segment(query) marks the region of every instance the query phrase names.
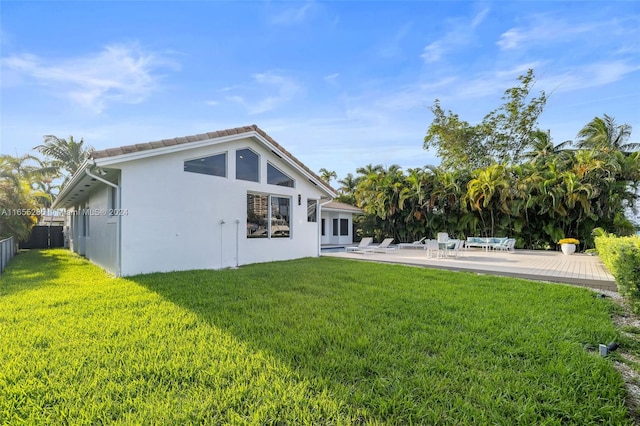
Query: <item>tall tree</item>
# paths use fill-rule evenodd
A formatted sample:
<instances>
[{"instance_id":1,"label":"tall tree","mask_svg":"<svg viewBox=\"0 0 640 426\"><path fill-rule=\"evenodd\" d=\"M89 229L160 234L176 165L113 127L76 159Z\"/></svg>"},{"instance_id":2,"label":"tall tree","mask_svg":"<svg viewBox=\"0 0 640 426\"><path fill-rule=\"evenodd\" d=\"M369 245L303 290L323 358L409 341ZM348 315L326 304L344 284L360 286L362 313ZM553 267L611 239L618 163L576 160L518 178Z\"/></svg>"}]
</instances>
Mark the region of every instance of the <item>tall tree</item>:
<instances>
[{"instance_id":1,"label":"tall tree","mask_svg":"<svg viewBox=\"0 0 640 426\"><path fill-rule=\"evenodd\" d=\"M385 167L380 164L376 165L368 164L366 166L357 168L356 173L360 174L359 178L364 178L371 174L377 174L385 171Z\"/></svg>"},{"instance_id":2,"label":"tall tree","mask_svg":"<svg viewBox=\"0 0 640 426\"><path fill-rule=\"evenodd\" d=\"M84 140L77 141L71 136L67 139L59 138L53 135L44 135L44 144L34 147L34 149L44 155L50 160L52 165L60 170L64 178L63 186L67 182L86 160L91 151L93 151L93 146L84 146Z\"/></svg>"},{"instance_id":3,"label":"tall tree","mask_svg":"<svg viewBox=\"0 0 640 426\"><path fill-rule=\"evenodd\" d=\"M590 149L606 153L610 153L616 151L629 152L638 151L640 148L640 143L627 143L631 133L631 126L626 124L618 125L613 117L604 114L603 118L596 117L578 132L578 147L584 149Z\"/></svg>"},{"instance_id":4,"label":"tall tree","mask_svg":"<svg viewBox=\"0 0 640 426\"><path fill-rule=\"evenodd\" d=\"M39 200L48 199L47 195L34 188L33 175L36 167L29 163L35 158L28 155L17 157L2 155L0 159L0 240L6 237L15 236L20 242L28 239L33 225L38 221L37 214L40 207Z\"/></svg>"},{"instance_id":5,"label":"tall tree","mask_svg":"<svg viewBox=\"0 0 640 426\"><path fill-rule=\"evenodd\" d=\"M333 179L337 179L337 175L336 172L331 170L331 171L325 168L321 168L319 171L321 179L328 183Z\"/></svg>"},{"instance_id":6,"label":"tall tree","mask_svg":"<svg viewBox=\"0 0 640 426\"><path fill-rule=\"evenodd\" d=\"M546 106L547 98L545 92L541 91L538 97L531 97L531 91L536 81L533 70L529 69L527 73L518 77L520 85L506 90L503 98L504 104L484 117L482 127L486 136L485 143L497 163L518 164L522 155L532 145L534 132L538 130L538 119Z\"/></svg>"},{"instance_id":7,"label":"tall tree","mask_svg":"<svg viewBox=\"0 0 640 426\"><path fill-rule=\"evenodd\" d=\"M486 167L495 162L502 164L517 164L522 156L533 144L532 134L538 129L538 119L546 104L547 97L543 90L537 97L530 96L535 80L533 70L529 69L527 73L518 77L519 85L505 91L503 98L504 104L484 117L480 124L472 126L451 112L445 113L437 99L431 109L434 117L425 137L423 147L427 149L435 147L442 162L442 166L448 169L454 169L464 167L479 168Z\"/></svg>"},{"instance_id":8,"label":"tall tree","mask_svg":"<svg viewBox=\"0 0 640 426\"><path fill-rule=\"evenodd\" d=\"M358 183L358 179L355 178L352 173L348 173L346 177L337 181L342 186L338 189L340 193L338 199L338 200L346 203L354 205L356 204L355 193Z\"/></svg>"},{"instance_id":9,"label":"tall tree","mask_svg":"<svg viewBox=\"0 0 640 426\"><path fill-rule=\"evenodd\" d=\"M441 159L441 166L447 169L454 169L471 164L480 167L490 164L492 160L486 147L482 142L482 134L479 126L472 126L467 122L460 119L458 115L449 111L445 113L440 104L438 98L430 109L434 116L433 120L424 139L423 149L435 148L437 156Z\"/></svg>"},{"instance_id":10,"label":"tall tree","mask_svg":"<svg viewBox=\"0 0 640 426\"><path fill-rule=\"evenodd\" d=\"M467 193L465 197L470 203L473 209L479 212L485 228L485 232L489 235L496 235L496 216L498 212L509 214L510 210L507 202L508 190L510 187L506 167L500 164L494 164L485 168L476 170L473 177L467 184ZM483 213L488 212L490 222L487 226Z\"/></svg>"},{"instance_id":11,"label":"tall tree","mask_svg":"<svg viewBox=\"0 0 640 426\"><path fill-rule=\"evenodd\" d=\"M567 153L567 149L573 142L569 140L556 145L555 146L551 137L550 131L535 130L531 135L532 142L529 150L522 155L522 158L530 161L537 165L542 167L547 163L553 161L557 161L562 155Z\"/></svg>"}]
</instances>

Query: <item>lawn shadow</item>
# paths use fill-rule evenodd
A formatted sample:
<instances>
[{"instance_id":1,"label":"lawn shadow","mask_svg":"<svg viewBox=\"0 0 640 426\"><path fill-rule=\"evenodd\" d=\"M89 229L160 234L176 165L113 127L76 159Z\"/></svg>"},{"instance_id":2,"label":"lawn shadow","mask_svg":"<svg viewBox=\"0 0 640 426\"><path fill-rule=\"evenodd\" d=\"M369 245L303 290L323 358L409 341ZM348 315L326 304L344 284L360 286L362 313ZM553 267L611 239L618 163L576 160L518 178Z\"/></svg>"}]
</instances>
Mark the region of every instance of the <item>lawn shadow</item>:
<instances>
[{"instance_id":1,"label":"lawn shadow","mask_svg":"<svg viewBox=\"0 0 640 426\"><path fill-rule=\"evenodd\" d=\"M409 347L411 340L401 334L408 332L414 313L405 307L405 303L420 303L419 294L410 302L410 295L395 291L377 280L374 273L364 283L350 269L350 262L331 260L313 262L303 261L288 261L287 267L279 267L280 263L256 266L249 265L236 270L210 271L189 271L173 273L141 275L127 278L170 301L192 312L211 325L229 333L252 349L265 352L279 361L302 379L308 379L319 392L327 392L335 398L359 410L364 408L379 398L390 401L388 407L394 407L393 399L398 397L393 381L409 381L407 366L415 365L426 353ZM326 266L334 263L342 267L328 274ZM407 394L398 404L415 404ZM296 274L296 262L303 273ZM285 269L289 278L282 276Z\"/></svg>"},{"instance_id":2,"label":"lawn shadow","mask_svg":"<svg viewBox=\"0 0 640 426\"><path fill-rule=\"evenodd\" d=\"M583 361L582 342L611 338L611 325L606 318L585 328L574 325L590 322L576 303L587 308L602 303L589 293L574 288L464 273L446 274L436 270L326 258L243 266L238 270L194 271L143 275L127 278L194 314L213 327L223 330L255 351L262 351L282 363L299 378L309 382L314 392L326 394L355 412L367 412L369 421L408 423L428 419L436 423L447 415L451 400L457 400L456 411L459 419L475 417L491 424L487 413L515 421L520 403L500 401L504 387L530 403L535 400L528 376L545 383L545 392L570 401L571 411L582 412L591 404L567 391L567 384L577 376L555 374L558 354L562 354L562 362L573 367L580 365L596 366ZM565 300L573 308L561 317L549 305L549 300ZM532 423L555 417L536 405L536 412L529 413ZM601 379L596 374L589 386L596 387ZM470 390L469 383L473 383L477 392ZM474 399L482 393L483 402ZM612 372L602 369L603 377ZM583 384L585 375L576 379Z\"/></svg>"},{"instance_id":3,"label":"lawn shadow","mask_svg":"<svg viewBox=\"0 0 640 426\"><path fill-rule=\"evenodd\" d=\"M53 249L41 250L32 249L28 250L20 250L7 266L0 278L0 297L47 286L60 277L60 272L64 265L73 261L73 257L70 257L68 251L57 249Z\"/></svg>"}]
</instances>

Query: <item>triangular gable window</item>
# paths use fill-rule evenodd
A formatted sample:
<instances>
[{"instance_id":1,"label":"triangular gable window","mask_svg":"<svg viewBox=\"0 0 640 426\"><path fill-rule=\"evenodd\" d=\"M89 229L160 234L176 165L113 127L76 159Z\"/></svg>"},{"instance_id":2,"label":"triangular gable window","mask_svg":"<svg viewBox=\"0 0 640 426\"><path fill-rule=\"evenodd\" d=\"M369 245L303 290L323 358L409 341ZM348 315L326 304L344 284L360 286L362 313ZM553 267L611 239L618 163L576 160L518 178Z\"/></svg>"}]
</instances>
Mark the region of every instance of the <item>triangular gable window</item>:
<instances>
[{"instance_id":1,"label":"triangular gable window","mask_svg":"<svg viewBox=\"0 0 640 426\"><path fill-rule=\"evenodd\" d=\"M268 162L267 167L267 180L268 184L283 186L288 187L294 187L295 181L290 177L278 169L274 166Z\"/></svg>"}]
</instances>

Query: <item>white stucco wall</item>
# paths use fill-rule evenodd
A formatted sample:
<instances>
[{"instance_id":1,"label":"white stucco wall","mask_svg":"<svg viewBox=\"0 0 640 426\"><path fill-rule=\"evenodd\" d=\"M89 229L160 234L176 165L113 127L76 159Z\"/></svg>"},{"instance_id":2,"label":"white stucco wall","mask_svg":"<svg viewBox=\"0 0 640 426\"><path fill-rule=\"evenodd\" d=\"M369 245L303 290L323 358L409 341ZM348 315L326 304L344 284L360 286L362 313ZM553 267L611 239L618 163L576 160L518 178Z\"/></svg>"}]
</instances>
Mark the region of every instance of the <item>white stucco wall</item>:
<instances>
[{"instance_id":1,"label":"white stucco wall","mask_svg":"<svg viewBox=\"0 0 640 426\"><path fill-rule=\"evenodd\" d=\"M91 213L88 217L89 221L89 234L86 238L86 251L85 256L95 263L111 273L116 273L116 245L117 217L109 215L110 207L108 203L109 197L109 187L100 185L99 190L92 194L87 203L87 206Z\"/></svg>"},{"instance_id":2,"label":"white stucco wall","mask_svg":"<svg viewBox=\"0 0 640 426\"><path fill-rule=\"evenodd\" d=\"M68 227L69 249L84 256L110 273L115 274L117 269L116 258L116 239L117 225L116 218L108 215L109 208L108 203L109 191L107 187L98 185L96 190L91 194L87 200L66 211L65 223ZM87 220L89 226L86 230Z\"/></svg>"},{"instance_id":3,"label":"white stucco wall","mask_svg":"<svg viewBox=\"0 0 640 426\"><path fill-rule=\"evenodd\" d=\"M242 140L146 158L109 166L121 169L121 207L128 212L122 218L121 242L122 250L122 275L192 269L216 269L254 263L319 255L318 223L307 222L307 199L319 199L322 193L319 189L273 153L252 139ZM252 192L291 197L291 238L251 239L246 237L247 203L247 192ZM227 151L227 178L188 172L184 171L184 160L219 154ZM235 150L249 147L260 156L260 183L235 180ZM295 180L295 188L267 184L267 160ZM301 205L298 205L298 194L301 194Z\"/></svg>"},{"instance_id":4,"label":"white stucco wall","mask_svg":"<svg viewBox=\"0 0 640 426\"><path fill-rule=\"evenodd\" d=\"M351 213L345 212L329 211L323 210L320 218L325 219L325 235L322 236L322 244L351 244L353 241L353 222L352 224L353 216ZM340 220L344 220L343 219L348 221L348 235L340 235ZM334 235L334 226L333 222L335 218L338 220L338 227L337 231L338 235Z\"/></svg>"}]
</instances>

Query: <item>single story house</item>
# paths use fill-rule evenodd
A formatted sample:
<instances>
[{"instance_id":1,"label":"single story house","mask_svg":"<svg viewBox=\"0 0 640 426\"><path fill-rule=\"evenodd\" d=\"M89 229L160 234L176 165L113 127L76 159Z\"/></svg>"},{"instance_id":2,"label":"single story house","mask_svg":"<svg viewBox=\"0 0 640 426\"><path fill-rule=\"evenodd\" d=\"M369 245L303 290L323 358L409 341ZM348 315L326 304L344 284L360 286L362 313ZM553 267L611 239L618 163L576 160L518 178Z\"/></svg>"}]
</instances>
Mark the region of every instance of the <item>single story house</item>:
<instances>
[{"instance_id":1,"label":"single story house","mask_svg":"<svg viewBox=\"0 0 640 426\"><path fill-rule=\"evenodd\" d=\"M321 205L330 201L336 196L336 191L258 127L251 126L91 152L90 156L60 193L52 207L66 210L69 248L117 276L127 276L144 273L199 269L218 269L254 263L314 256L319 256L321 244Z\"/></svg>"}]
</instances>

